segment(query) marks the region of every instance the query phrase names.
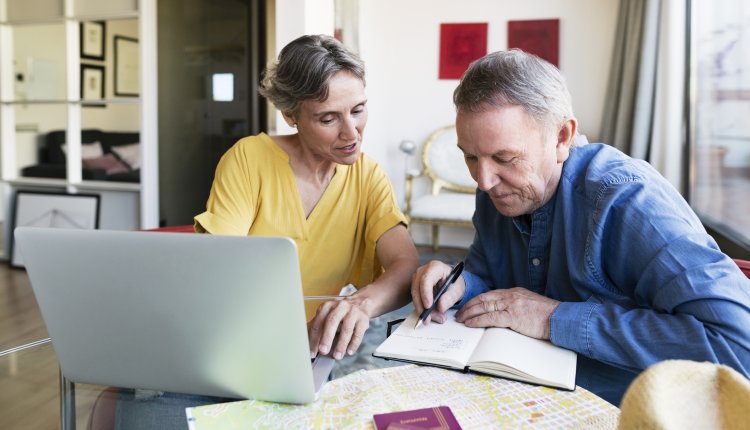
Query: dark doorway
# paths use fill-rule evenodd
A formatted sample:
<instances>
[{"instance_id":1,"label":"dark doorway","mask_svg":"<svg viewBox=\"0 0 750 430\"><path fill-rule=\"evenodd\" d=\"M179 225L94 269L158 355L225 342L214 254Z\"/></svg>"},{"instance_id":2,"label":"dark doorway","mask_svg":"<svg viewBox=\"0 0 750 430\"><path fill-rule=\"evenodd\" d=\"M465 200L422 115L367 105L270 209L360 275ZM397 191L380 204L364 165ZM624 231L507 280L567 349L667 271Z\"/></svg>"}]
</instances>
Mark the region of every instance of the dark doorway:
<instances>
[{"instance_id":1,"label":"dark doorway","mask_svg":"<svg viewBox=\"0 0 750 430\"><path fill-rule=\"evenodd\" d=\"M266 130L265 104L256 93L261 69L265 64L264 2L257 0L159 0L158 5L159 111L159 188L161 225L192 224L192 217L204 210L217 163L223 153L240 138Z\"/></svg>"}]
</instances>

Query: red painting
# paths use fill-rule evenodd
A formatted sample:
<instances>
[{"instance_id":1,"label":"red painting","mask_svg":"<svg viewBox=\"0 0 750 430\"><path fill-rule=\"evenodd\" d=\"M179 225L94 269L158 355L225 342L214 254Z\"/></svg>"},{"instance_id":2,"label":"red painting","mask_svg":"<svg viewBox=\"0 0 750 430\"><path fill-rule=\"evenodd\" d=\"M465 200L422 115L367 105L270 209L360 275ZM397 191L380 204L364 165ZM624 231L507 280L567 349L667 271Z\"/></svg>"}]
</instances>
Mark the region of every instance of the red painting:
<instances>
[{"instance_id":1,"label":"red painting","mask_svg":"<svg viewBox=\"0 0 750 430\"><path fill-rule=\"evenodd\" d=\"M440 25L440 50L439 79L459 79L466 70L471 62L487 54L487 23L453 23Z\"/></svg>"},{"instance_id":2,"label":"red painting","mask_svg":"<svg viewBox=\"0 0 750 430\"><path fill-rule=\"evenodd\" d=\"M534 54L559 67L559 19L548 19L546 20L534 20L512 21L508 21L508 49L515 48L519 48L526 52Z\"/></svg>"}]
</instances>

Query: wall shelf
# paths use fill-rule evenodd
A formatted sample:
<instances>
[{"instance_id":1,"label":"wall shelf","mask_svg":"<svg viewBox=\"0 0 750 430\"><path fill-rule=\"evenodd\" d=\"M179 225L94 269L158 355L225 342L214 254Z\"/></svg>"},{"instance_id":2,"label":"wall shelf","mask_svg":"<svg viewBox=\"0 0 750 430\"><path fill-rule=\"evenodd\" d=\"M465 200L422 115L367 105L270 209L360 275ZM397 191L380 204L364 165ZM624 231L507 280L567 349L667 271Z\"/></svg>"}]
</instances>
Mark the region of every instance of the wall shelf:
<instances>
[{"instance_id":1,"label":"wall shelf","mask_svg":"<svg viewBox=\"0 0 750 430\"><path fill-rule=\"evenodd\" d=\"M101 228L122 229L143 229L159 227L158 179L157 66L156 0L100 2L93 0L60 0L30 4L25 0L0 0L0 179L0 213L4 214L4 238L10 235L10 209L17 189L46 189L100 194L102 198ZM81 180L83 148L81 131L86 129L138 132L140 141L140 183ZM67 178L37 178L20 176L21 167L45 162L35 156L46 134L56 130L66 130ZM123 36L138 40L137 50L118 71L129 70L131 83L136 81L139 97L121 97L114 96L115 51L114 36ZM96 65L103 71L97 82L87 75L85 83L81 81L82 65ZM81 34L81 22L103 21L102 32ZM82 100L81 85L86 85L87 94L102 90L102 99ZM82 40L94 47L86 58L82 56ZM91 58L91 52L101 52L101 59ZM2 246L7 256L8 244L5 240ZM50 8L40 11L33 8L45 6Z\"/></svg>"}]
</instances>

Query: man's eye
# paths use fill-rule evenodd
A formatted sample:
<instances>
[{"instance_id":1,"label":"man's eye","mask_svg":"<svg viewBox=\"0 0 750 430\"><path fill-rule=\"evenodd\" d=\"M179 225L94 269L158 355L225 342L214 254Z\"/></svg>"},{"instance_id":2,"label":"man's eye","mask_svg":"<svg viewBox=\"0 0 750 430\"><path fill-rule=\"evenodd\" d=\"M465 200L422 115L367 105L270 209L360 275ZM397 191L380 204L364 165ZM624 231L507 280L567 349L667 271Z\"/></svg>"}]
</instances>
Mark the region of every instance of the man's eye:
<instances>
[{"instance_id":1,"label":"man's eye","mask_svg":"<svg viewBox=\"0 0 750 430\"><path fill-rule=\"evenodd\" d=\"M465 160L474 162L478 158L475 156L469 155L465 155Z\"/></svg>"},{"instance_id":2,"label":"man's eye","mask_svg":"<svg viewBox=\"0 0 750 430\"><path fill-rule=\"evenodd\" d=\"M320 122L321 121L324 124L330 124L335 121L334 120L333 118L321 118Z\"/></svg>"}]
</instances>

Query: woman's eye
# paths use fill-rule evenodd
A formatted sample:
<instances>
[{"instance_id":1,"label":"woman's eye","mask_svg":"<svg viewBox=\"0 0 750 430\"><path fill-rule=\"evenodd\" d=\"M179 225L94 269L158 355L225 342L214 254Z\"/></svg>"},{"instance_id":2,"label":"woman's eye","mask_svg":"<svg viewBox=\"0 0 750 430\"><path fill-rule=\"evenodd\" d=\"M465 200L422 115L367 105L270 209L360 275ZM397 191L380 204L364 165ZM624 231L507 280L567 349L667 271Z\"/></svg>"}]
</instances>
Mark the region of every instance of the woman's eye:
<instances>
[{"instance_id":1,"label":"woman's eye","mask_svg":"<svg viewBox=\"0 0 750 430\"><path fill-rule=\"evenodd\" d=\"M320 122L321 121L324 124L330 124L335 121L334 120L333 118L321 118Z\"/></svg>"}]
</instances>

